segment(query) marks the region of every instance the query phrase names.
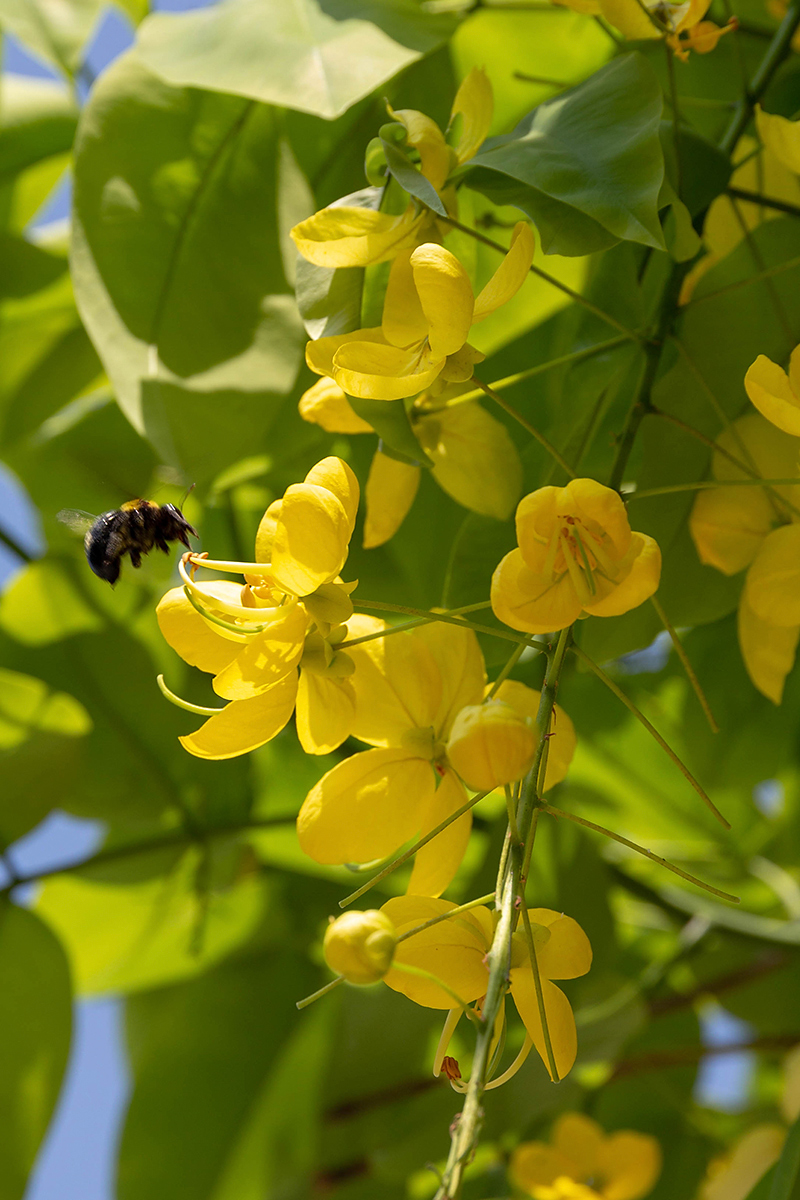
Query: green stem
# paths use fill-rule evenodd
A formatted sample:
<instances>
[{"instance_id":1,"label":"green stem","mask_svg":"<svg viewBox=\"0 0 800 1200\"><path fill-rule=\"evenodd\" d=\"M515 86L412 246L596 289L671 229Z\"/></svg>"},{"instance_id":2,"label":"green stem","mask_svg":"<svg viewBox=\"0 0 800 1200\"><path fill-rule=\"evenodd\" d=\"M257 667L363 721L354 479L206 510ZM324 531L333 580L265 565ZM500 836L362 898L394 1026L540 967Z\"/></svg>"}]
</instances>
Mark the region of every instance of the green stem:
<instances>
[{"instance_id":1,"label":"green stem","mask_svg":"<svg viewBox=\"0 0 800 1200\"><path fill-rule=\"evenodd\" d=\"M739 897L720 890L685 871L649 850L610 830L578 816L561 810L541 801L540 806L541 811L557 818L565 819L601 834L640 854L698 887L732 903L739 903Z\"/></svg>"},{"instance_id":2,"label":"green stem","mask_svg":"<svg viewBox=\"0 0 800 1200\"><path fill-rule=\"evenodd\" d=\"M776 71L791 49L792 40L800 22L800 1L789 5L785 16L774 36L745 94L739 103L720 142L720 147L728 156L732 153L740 137L745 130L752 116L755 106L764 94Z\"/></svg>"},{"instance_id":3,"label":"green stem","mask_svg":"<svg viewBox=\"0 0 800 1200\"><path fill-rule=\"evenodd\" d=\"M531 646L535 649L539 649L538 644L534 642L530 636L514 634L507 631L475 623L443 613L420 609L383 602L358 600L358 607L383 611L394 612L427 618L427 623L434 622L440 622L453 624L457 626L493 636L525 646ZM483 607L491 607L488 601ZM342 649L348 643L342 643Z\"/></svg>"},{"instance_id":4,"label":"green stem","mask_svg":"<svg viewBox=\"0 0 800 1200\"><path fill-rule=\"evenodd\" d=\"M709 725L714 733L719 733L719 727L714 717L707 699L683 645L675 629L669 620L666 613L657 596L653 595L650 600L661 622L669 636L673 646L705 715Z\"/></svg>"},{"instance_id":5,"label":"green stem","mask_svg":"<svg viewBox=\"0 0 800 1200\"><path fill-rule=\"evenodd\" d=\"M472 381L476 383L480 390L497 403L504 411L521 425L527 432L531 434L570 478L575 479L575 472L549 440L501 396L488 385L479 380L473 374Z\"/></svg>"},{"instance_id":6,"label":"green stem","mask_svg":"<svg viewBox=\"0 0 800 1200\"><path fill-rule=\"evenodd\" d=\"M432 918L425 922L406 931L398 936L396 940L397 944L458 914L489 903L494 900L494 893L490 893L453 908Z\"/></svg>"},{"instance_id":7,"label":"green stem","mask_svg":"<svg viewBox=\"0 0 800 1200\"><path fill-rule=\"evenodd\" d=\"M553 1083L560 1082L551 1040L535 946L527 905L522 901L521 912L533 977L539 1015L542 1028L548 1067Z\"/></svg>"},{"instance_id":8,"label":"green stem","mask_svg":"<svg viewBox=\"0 0 800 1200\"><path fill-rule=\"evenodd\" d=\"M765 280L800 266L800 256L795 256L789 259L744 278L725 285L713 291L705 292L700 295L694 295L683 308L687 310L705 302L736 291L740 289Z\"/></svg>"},{"instance_id":9,"label":"green stem","mask_svg":"<svg viewBox=\"0 0 800 1200\"><path fill-rule=\"evenodd\" d=\"M759 193L736 187L728 186L727 193L730 197L771 209L791 216L800 217L800 207L796 205L777 199L765 196Z\"/></svg>"},{"instance_id":10,"label":"green stem","mask_svg":"<svg viewBox=\"0 0 800 1200\"><path fill-rule=\"evenodd\" d=\"M487 693L485 699L492 699L496 694L500 687L505 681L519 660L526 647L520 644L512 653L501 671Z\"/></svg>"},{"instance_id":11,"label":"green stem","mask_svg":"<svg viewBox=\"0 0 800 1200\"><path fill-rule=\"evenodd\" d=\"M318 999L328 994L345 981L343 976L338 976L326 984L313 993L296 1003L296 1008L300 1010L304 1009L312 1004Z\"/></svg>"},{"instance_id":12,"label":"green stem","mask_svg":"<svg viewBox=\"0 0 800 1200\"><path fill-rule=\"evenodd\" d=\"M337 649L345 649L412 629L441 620L441 615L431 613L431 615L395 625L374 633L347 640L339 644ZM447 610L444 615L452 617L476 611L485 610L491 606L489 601ZM526 647L520 646L520 653Z\"/></svg>"},{"instance_id":13,"label":"green stem","mask_svg":"<svg viewBox=\"0 0 800 1200\"><path fill-rule=\"evenodd\" d=\"M577 645L572 645L573 652L605 685L625 706L647 730L675 764L715 817L727 829L731 829L730 824L719 811L696 779L651 723L633 702L601 668Z\"/></svg>"},{"instance_id":14,"label":"green stem","mask_svg":"<svg viewBox=\"0 0 800 1200\"><path fill-rule=\"evenodd\" d=\"M671 485L627 493L623 494L625 501L629 503L638 499L656 497L656 496L732 486L766 487L787 486L800 486L800 479L766 479L755 478L742 480L737 479L696 481L696 482Z\"/></svg>"}]
</instances>

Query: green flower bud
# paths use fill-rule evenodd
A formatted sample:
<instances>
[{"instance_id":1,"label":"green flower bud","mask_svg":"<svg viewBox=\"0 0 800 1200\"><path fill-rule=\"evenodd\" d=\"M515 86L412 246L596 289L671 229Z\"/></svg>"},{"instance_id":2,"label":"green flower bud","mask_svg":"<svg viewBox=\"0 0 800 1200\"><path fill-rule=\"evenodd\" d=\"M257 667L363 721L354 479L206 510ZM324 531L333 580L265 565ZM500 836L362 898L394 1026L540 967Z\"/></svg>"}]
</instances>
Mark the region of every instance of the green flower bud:
<instances>
[{"instance_id":1,"label":"green flower bud","mask_svg":"<svg viewBox=\"0 0 800 1200\"><path fill-rule=\"evenodd\" d=\"M330 922L324 936L323 949L326 962L331 969L351 983L365 985L379 981L390 968L394 954L396 938L395 928L389 917L379 910L350 911Z\"/></svg>"},{"instance_id":2,"label":"green flower bud","mask_svg":"<svg viewBox=\"0 0 800 1200\"><path fill-rule=\"evenodd\" d=\"M315 592L303 598L303 603L308 613L319 625L330 626L337 626L346 622L353 614L353 605L347 590L348 585L332 583L322 584Z\"/></svg>"},{"instance_id":3,"label":"green flower bud","mask_svg":"<svg viewBox=\"0 0 800 1200\"><path fill-rule=\"evenodd\" d=\"M535 733L526 720L509 705L501 701L491 701L481 705L464 707L458 714L453 724L447 746L448 757L454 769L469 787L476 791L487 791L519 779L529 770L535 756L536 744Z\"/></svg>"}]
</instances>

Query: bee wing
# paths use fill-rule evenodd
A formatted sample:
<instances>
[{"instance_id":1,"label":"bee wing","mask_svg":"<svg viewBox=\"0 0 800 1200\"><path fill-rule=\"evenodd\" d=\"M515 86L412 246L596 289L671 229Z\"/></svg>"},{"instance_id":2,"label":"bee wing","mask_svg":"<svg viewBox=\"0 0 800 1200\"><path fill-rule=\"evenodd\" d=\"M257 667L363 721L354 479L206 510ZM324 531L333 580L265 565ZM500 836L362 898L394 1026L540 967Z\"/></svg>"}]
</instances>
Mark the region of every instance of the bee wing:
<instances>
[{"instance_id":1,"label":"bee wing","mask_svg":"<svg viewBox=\"0 0 800 1200\"><path fill-rule=\"evenodd\" d=\"M56 519L77 535L84 536L97 517L83 511L71 509L62 509L56 515Z\"/></svg>"}]
</instances>

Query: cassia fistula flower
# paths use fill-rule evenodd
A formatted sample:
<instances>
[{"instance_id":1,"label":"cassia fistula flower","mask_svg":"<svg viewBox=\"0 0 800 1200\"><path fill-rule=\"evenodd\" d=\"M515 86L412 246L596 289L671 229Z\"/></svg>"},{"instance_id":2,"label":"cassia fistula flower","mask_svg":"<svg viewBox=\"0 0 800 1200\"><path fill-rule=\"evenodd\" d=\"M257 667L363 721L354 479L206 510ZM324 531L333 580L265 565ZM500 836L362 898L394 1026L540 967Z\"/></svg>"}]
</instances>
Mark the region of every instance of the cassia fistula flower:
<instances>
[{"instance_id":1,"label":"cassia fistula flower","mask_svg":"<svg viewBox=\"0 0 800 1200\"><path fill-rule=\"evenodd\" d=\"M468 786L475 791L488 791L516 781L526 774L534 759L537 747L537 740L533 727L509 705L500 700L488 700L482 704L464 707L456 717L447 744L447 755L453 767Z\"/></svg>"},{"instance_id":2,"label":"cassia fistula flower","mask_svg":"<svg viewBox=\"0 0 800 1200\"><path fill-rule=\"evenodd\" d=\"M323 953L328 966L351 983L359 985L373 984L383 978L390 967L395 949L396 934L393 924L387 915L381 911L373 910L351 911L331 920L325 932L323 944Z\"/></svg>"}]
</instances>

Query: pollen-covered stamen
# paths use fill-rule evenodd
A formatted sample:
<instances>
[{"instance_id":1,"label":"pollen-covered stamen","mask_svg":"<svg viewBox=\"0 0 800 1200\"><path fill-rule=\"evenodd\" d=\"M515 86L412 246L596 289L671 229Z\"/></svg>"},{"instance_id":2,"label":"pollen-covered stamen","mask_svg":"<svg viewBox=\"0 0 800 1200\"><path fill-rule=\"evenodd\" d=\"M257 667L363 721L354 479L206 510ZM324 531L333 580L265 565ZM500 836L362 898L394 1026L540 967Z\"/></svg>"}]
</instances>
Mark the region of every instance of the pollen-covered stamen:
<instances>
[{"instance_id":1,"label":"pollen-covered stamen","mask_svg":"<svg viewBox=\"0 0 800 1200\"><path fill-rule=\"evenodd\" d=\"M573 548L574 543L562 530L558 533L567 571L580 603L584 605L590 602L593 593L587 582L583 572L576 561Z\"/></svg>"},{"instance_id":2,"label":"pollen-covered stamen","mask_svg":"<svg viewBox=\"0 0 800 1200\"><path fill-rule=\"evenodd\" d=\"M592 596L596 596L597 586L595 582L592 564L590 563L586 548L580 534L579 526L575 525L573 531L573 537L583 563L583 567L587 581L587 585Z\"/></svg>"},{"instance_id":3,"label":"pollen-covered stamen","mask_svg":"<svg viewBox=\"0 0 800 1200\"><path fill-rule=\"evenodd\" d=\"M461 1079L462 1077L458 1061L453 1057L449 1056L445 1056L442 1061L441 1069L441 1073L445 1075L449 1081L456 1081Z\"/></svg>"},{"instance_id":4,"label":"pollen-covered stamen","mask_svg":"<svg viewBox=\"0 0 800 1200\"><path fill-rule=\"evenodd\" d=\"M437 1079L442 1072L445 1056L457 1024L462 1014L462 1008L453 1008L448 1012L434 1059L433 1074Z\"/></svg>"}]
</instances>

